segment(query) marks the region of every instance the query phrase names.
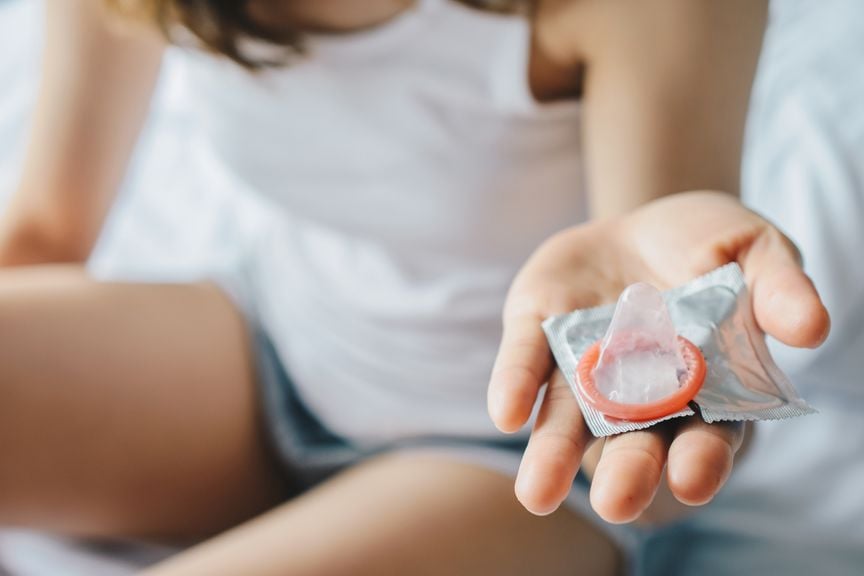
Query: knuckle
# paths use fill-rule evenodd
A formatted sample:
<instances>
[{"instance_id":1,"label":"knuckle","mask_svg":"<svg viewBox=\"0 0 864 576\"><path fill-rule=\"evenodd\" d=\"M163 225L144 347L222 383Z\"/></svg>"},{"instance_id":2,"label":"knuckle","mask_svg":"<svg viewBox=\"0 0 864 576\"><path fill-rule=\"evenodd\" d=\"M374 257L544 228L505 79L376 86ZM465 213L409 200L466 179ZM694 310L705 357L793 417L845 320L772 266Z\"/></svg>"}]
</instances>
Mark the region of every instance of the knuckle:
<instances>
[{"instance_id":1,"label":"knuckle","mask_svg":"<svg viewBox=\"0 0 864 576\"><path fill-rule=\"evenodd\" d=\"M660 472L665 465L665 451L663 446L655 442L649 437L641 435L633 438L628 438L624 435L606 443L604 450L604 455L619 458L631 460L639 460Z\"/></svg>"},{"instance_id":2,"label":"knuckle","mask_svg":"<svg viewBox=\"0 0 864 576\"><path fill-rule=\"evenodd\" d=\"M494 380L503 385L509 388L521 388L527 383L537 386L541 385L545 380L545 375L532 366L517 364L505 364L495 368L493 372Z\"/></svg>"},{"instance_id":3,"label":"knuckle","mask_svg":"<svg viewBox=\"0 0 864 576\"><path fill-rule=\"evenodd\" d=\"M510 330L505 332L502 338L502 348L511 353L518 351L532 355L548 354L549 350L548 345L542 333L537 333L527 334L521 331Z\"/></svg>"},{"instance_id":4,"label":"knuckle","mask_svg":"<svg viewBox=\"0 0 864 576\"><path fill-rule=\"evenodd\" d=\"M576 409L578 406L574 394L566 383L560 383L560 382L549 386L545 397L547 402L551 404L557 404L566 403Z\"/></svg>"},{"instance_id":5,"label":"knuckle","mask_svg":"<svg viewBox=\"0 0 864 576\"><path fill-rule=\"evenodd\" d=\"M549 444L551 443L556 444L563 445L568 448L579 453L583 452L586 444L586 439L584 434L580 434L575 430L567 430L557 427L542 427L535 430L532 434L532 441Z\"/></svg>"},{"instance_id":6,"label":"knuckle","mask_svg":"<svg viewBox=\"0 0 864 576\"><path fill-rule=\"evenodd\" d=\"M789 251L792 255L794 259L799 265L803 265L803 256L801 251L795 242L773 223L768 225L764 233L767 237L769 243L778 245Z\"/></svg>"},{"instance_id":7,"label":"knuckle","mask_svg":"<svg viewBox=\"0 0 864 576\"><path fill-rule=\"evenodd\" d=\"M573 290L573 285L560 279L549 278L544 281L542 289L524 289L516 290L510 293L505 304L503 316L504 326L522 321L528 321L538 325L550 315L563 313L578 308L584 297L583 291L578 293Z\"/></svg>"}]
</instances>

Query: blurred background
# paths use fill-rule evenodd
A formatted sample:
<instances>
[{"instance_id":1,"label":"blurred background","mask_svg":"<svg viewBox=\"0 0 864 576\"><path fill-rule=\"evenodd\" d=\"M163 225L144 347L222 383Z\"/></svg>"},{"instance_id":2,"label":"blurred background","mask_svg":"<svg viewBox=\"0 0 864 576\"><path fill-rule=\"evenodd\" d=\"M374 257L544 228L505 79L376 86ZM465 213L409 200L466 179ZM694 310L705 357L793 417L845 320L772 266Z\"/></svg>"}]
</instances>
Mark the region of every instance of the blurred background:
<instances>
[{"instance_id":1,"label":"blurred background","mask_svg":"<svg viewBox=\"0 0 864 576\"><path fill-rule=\"evenodd\" d=\"M701 538L723 543L712 561L734 562L728 552L740 544L723 528L734 525L755 537L767 530L780 535L779 542L807 544L779 554L768 573L783 573L782 563L808 563L810 547L857 547L864 555L864 502L859 487L864 484L864 319L864 35L864 3L860 0L775 0L752 100L744 162L743 188L746 202L779 225L800 245L808 270L827 302L834 324L829 342L817 352L792 351L772 342L775 358L810 402L821 409L821 416L761 427L754 450L762 453L742 465L714 507L687 528L690 544ZM186 160L196 144L185 94L184 55L176 50L168 54L152 114L121 195L90 266L100 276L191 278L219 267L241 254L267 214L248 196L232 196L217 167L190 169ZM40 0L0 0L0 206L15 187L30 110L34 101L40 64ZM169 551L123 543L99 544L80 543L29 532L0 530L0 574L28 576L64 574L97 576L127 574L140 564ZM772 488L794 477L802 490L765 500ZM688 573L702 572L712 559L689 559ZM660 565L669 560L659 545L648 562ZM831 565L814 566L813 573L832 574ZM759 470L747 463L761 461Z\"/></svg>"}]
</instances>

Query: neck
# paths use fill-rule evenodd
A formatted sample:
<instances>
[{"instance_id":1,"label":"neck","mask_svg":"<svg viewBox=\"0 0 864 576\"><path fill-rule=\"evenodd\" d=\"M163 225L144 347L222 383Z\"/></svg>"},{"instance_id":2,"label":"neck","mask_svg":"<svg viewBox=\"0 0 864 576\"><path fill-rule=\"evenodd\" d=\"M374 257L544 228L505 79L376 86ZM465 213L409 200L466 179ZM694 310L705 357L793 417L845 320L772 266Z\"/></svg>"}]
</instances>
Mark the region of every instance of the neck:
<instances>
[{"instance_id":1,"label":"neck","mask_svg":"<svg viewBox=\"0 0 864 576\"><path fill-rule=\"evenodd\" d=\"M322 33L346 33L375 27L395 18L415 4L415 0L252 0L248 4L249 14L252 19L271 29L280 28Z\"/></svg>"}]
</instances>

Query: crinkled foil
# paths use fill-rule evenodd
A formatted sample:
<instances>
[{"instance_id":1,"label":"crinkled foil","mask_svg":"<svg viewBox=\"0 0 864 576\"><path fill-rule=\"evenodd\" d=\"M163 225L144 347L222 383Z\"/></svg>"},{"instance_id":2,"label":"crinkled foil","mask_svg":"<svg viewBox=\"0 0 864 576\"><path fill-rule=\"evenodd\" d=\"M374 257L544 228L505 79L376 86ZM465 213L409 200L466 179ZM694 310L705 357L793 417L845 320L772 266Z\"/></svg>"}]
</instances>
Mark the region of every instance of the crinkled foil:
<instances>
[{"instance_id":1,"label":"crinkled foil","mask_svg":"<svg viewBox=\"0 0 864 576\"><path fill-rule=\"evenodd\" d=\"M698 413L706 422L769 420L793 417L816 412L798 394L788 379L775 364L766 346L763 334L756 325L751 306L751 301L740 267L733 263L716 269L683 285L664 292L663 296L678 334L688 339L699 347L706 361L707 371L703 386L689 407L660 419L636 422L615 420L604 416L583 399L577 379L576 368L581 356L590 345L603 337L613 315L615 304L580 310L548 318L542 325L555 358L575 395L588 426L595 436L607 436L651 427L663 421Z\"/></svg>"}]
</instances>

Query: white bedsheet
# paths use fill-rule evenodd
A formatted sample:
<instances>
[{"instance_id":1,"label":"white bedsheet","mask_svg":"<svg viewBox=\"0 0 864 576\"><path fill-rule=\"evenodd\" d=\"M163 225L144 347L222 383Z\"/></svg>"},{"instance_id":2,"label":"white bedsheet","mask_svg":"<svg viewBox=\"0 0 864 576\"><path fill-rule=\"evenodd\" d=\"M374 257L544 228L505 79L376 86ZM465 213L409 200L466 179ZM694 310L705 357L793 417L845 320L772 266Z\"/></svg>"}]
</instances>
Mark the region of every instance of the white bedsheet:
<instances>
[{"instance_id":1,"label":"white bedsheet","mask_svg":"<svg viewBox=\"0 0 864 576\"><path fill-rule=\"evenodd\" d=\"M773 346L781 364L816 405L862 407L862 359L849 351L864 350L864 268L859 250L864 244L864 34L857 32L864 19L864 3L859 0L778 0L754 94L745 164L745 196L751 204L783 226L802 248L809 270L827 300L835 322L830 343L820 352L804 353ZM219 268L240 257L264 215L254 202L238 200L209 176L205 165L190 171L184 109L182 68L170 54L151 119L121 198L111 217L91 266L100 274L133 277L190 278ZM21 156L22 140L37 81L39 34L39 3L34 0L0 0L0 162L0 201L13 189ZM0 571L19 576L65 575L118 576L166 551L144 547L81 547L62 539L18 531L0 532ZM798 434L804 443L809 438L825 438L830 421L818 424L821 434L813 435L803 422L792 427L770 428L762 443L783 434ZM859 495L846 493L852 505L823 520L825 531L845 522L864 508ZM863 440L851 439L841 445L845 456L864 461ZM864 537L852 524L849 542L863 542ZM823 386L829 376L841 384L834 389ZM863 477L842 486L861 485ZM839 455L828 465L842 465ZM135 259L119 257L135 253Z\"/></svg>"}]
</instances>

